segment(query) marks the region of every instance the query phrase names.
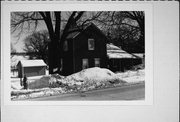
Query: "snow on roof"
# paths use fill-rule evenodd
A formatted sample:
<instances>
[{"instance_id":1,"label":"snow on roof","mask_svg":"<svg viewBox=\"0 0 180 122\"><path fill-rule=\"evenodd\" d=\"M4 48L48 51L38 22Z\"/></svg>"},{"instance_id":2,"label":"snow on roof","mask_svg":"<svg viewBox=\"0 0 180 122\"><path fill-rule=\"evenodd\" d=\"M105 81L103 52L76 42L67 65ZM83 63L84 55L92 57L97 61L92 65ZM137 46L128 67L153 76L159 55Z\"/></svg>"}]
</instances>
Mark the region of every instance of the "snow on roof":
<instances>
[{"instance_id":1,"label":"snow on roof","mask_svg":"<svg viewBox=\"0 0 180 122\"><path fill-rule=\"evenodd\" d=\"M125 58L136 58L136 57L130 54L126 53L107 53L107 54L110 59L114 59Z\"/></svg>"},{"instance_id":2,"label":"snow on roof","mask_svg":"<svg viewBox=\"0 0 180 122\"><path fill-rule=\"evenodd\" d=\"M114 58L112 59L125 58L137 58L137 57L131 54L130 54L123 50L119 47L116 46L111 43L109 44L107 44L107 55L110 59Z\"/></svg>"},{"instance_id":3,"label":"snow on roof","mask_svg":"<svg viewBox=\"0 0 180 122\"><path fill-rule=\"evenodd\" d=\"M20 60L19 63L21 63L23 67L33 67L42 66L46 66L45 62L42 60Z\"/></svg>"},{"instance_id":4,"label":"snow on roof","mask_svg":"<svg viewBox=\"0 0 180 122\"><path fill-rule=\"evenodd\" d=\"M138 56L140 58L144 58L145 54L143 53L133 53L133 55Z\"/></svg>"},{"instance_id":5,"label":"snow on roof","mask_svg":"<svg viewBox=\"0 0 180 122\"><path fill-rule=\"evenodd\" d=\"M115 44L109 43L111 44L107 44L107 50L121 50L121 48L114 45Z\"/></svg>"},{"instance_id":6,"label":"snow on roof","mask_svg":"<svg viewBox=\"0 0 180 122\"><path fill-rule=\"evenodd\" d=\"M29 56L15 55L11 57L11 66L13 67L17 65L20 60L28 60Z\"/></svg>"}]
</instances>

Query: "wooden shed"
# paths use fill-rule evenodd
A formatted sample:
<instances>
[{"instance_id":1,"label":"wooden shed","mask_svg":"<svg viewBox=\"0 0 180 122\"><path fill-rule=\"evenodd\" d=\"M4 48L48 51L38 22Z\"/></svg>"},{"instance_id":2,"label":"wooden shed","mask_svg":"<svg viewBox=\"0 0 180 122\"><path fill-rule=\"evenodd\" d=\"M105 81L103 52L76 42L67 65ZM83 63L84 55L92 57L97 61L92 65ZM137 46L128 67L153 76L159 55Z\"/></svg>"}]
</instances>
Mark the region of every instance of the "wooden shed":
<instances>
[{"instance_id":1,"label":"wooden shed","mask_svg":"<svg viewBox=\"0 0 180 122\"><path fill-rule=\"evenodd\" d=\"M25 75L28 77L32 76L36 76L45 75L46 71L46 66L47 66L44 62L43 60L20 60L17 65L18 73L18 77L21 78Z\"/></svg>"}]
</instances>

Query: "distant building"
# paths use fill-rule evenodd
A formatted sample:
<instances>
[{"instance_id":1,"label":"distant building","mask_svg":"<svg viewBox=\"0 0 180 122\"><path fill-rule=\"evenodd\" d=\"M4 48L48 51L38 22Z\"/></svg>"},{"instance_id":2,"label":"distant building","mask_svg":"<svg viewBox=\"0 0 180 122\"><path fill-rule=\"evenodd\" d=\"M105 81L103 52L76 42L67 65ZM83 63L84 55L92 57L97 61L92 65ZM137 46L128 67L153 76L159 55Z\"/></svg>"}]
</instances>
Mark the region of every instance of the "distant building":
<instances>
[{"instance_id":1,"label":"distant building","mask_svg":"<svg viewBox=\"0 0 180 122\"><path fill-rule=\"evenodd\" d=\"M142 58L137 55L131 54L123 50L119 47L116 46L112 44L107 44L107 48L108 64L108 68L113 71L115 72L116 71L123 71L131 69L134 65L137 65L142 63Z\"/></svg>"},{"instance_id":2,"label":"distant building","mask_svg":"<svg viewBox=\"0 0 180 122\"><path fill-rule=\"evenodd\" d=\"M79 31L75 31L69 34L66 39L63 46L63 55L61 61L62 68L61 69L61 73L64 75L68 75L79 71L86 68L95 67L106 67L107 65L107 57L106 52L107 54L106 45L107 39L105 35L101 32L101 30L91 23L91 24L85 26Z\"/></svg>"},{"instance_id":3,"label":"distant building","mask_svg":"<svg viewBox=\"0 0 180 122\"><path fill-rule=\"evenodd\" d=\"M28 78L30 76L34 76L45 75L46 73L46 66L47 66L44 62L43 60L20 60L17 65L18 73L18 77L22 78L25 74Z\"/></svg>"}]
</instances>

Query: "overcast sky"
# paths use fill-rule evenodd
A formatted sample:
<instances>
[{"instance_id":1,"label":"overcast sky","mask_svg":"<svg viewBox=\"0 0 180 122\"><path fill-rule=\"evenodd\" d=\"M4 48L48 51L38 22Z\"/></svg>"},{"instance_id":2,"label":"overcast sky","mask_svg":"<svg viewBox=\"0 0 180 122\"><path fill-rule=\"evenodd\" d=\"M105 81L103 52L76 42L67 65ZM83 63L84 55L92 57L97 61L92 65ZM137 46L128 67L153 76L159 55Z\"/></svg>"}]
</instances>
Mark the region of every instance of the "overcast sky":
<instances>
[{"instance_id":1,"label":"overcast sky","mask_svg":"<svg viewBox=\"0 0 180 122\"><path fill-rule=\"evenodd\" d=\"M31 34L33 33L31 32L27 33L22 33L20 37L17 37L15 33L12 33L11 36L11 42L18 53L19 52L24 52L23 47L24 49L24 41L25 37L26 37ZM38 25L40 26L38 26L36 31L45 30L47 30L46 25L45 26L44 22L40 22L42 23Z\"/></svg>"}]
</instances>

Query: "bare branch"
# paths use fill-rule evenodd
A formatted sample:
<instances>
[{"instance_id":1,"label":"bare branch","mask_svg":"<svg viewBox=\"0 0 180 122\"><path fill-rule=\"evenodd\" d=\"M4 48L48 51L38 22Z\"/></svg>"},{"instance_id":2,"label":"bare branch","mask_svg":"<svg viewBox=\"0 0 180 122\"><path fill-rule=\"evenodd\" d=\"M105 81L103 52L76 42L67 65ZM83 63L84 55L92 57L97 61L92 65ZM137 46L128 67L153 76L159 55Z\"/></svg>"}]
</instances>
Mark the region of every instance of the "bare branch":
<instances>
[{"instance_id":1,"label":"bare branch","mask_svg":"<svg viewBox=\"0 0 180 122\"><path fill-rule=\"evenodd\" d=\"M19 36L23 33L36 30L38 24L38 20L39 21L44 19L37 13L39 12L12 12L11 15L11 33L13 33L17 35L15 36Z\"/></svg>"}]
</instances>

